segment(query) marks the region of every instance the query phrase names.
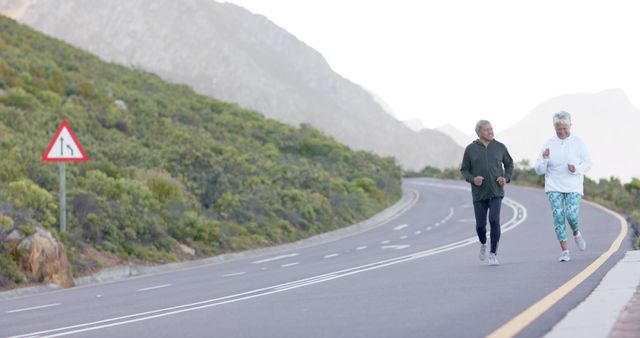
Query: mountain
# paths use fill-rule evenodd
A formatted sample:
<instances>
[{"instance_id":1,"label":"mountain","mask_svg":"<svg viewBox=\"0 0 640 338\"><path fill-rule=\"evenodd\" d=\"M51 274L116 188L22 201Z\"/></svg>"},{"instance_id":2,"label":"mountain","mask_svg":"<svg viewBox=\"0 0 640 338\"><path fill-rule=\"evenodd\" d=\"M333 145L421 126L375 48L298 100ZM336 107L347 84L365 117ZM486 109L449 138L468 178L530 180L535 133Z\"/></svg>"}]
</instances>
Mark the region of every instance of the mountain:
<instances>
[{"instance_id":1,"label":"mountain","mask_svg":"<svg viewBox=\"0 0 640 338\"><path fill-rule=\"evenodd\" d=\"M593 161L593 167L587 175L592 178L608 178L613 175L625 182L630 181L632 177L640 178L640 157L637 149L640 144L637 138L638 128L640 124L640 110L631 103L623 91L618 89L611 89L593 94L578 94L559 96L551 99L539 105L520 121L511 127L498 134L496 138L505 143L516 161L527 159L533 164L544 142L555 135L552 120L553 114L561 110L568 111L572 116L572 134L580 137L587 146Z\"/></svg>"},{"instance_id":2,"label":"mountain","mask_svg":"<svg viewBox=\"0 0 640 338\"><path fill-rule=\"evenodd\" d=\"M416 132L418 132L424 129L426 129L425 128L420 119L416 118L412 119L406 120L401 121L410 129Z\"/></svg>"},{"instance_id":3,"label":"mountain","mask_svg":"<svg viewBox=\"0 0 640 338\"><path fill-rule=\"evenodd\" d=\"M370 94L375 102L380 105L380 106L384 112L391 116L395 117L395 115L390 107L387 102L382 99L379 95L372 91L362 86L363 90L364 90Z\"/></svg>"},{"instance_id":4,"label":"mountain","mask_svg":"<svg viewBox=\"0 0 640 338\"><path fill-rule=\"evenodd\" d=\"M477 136L473 134L468 134L461 131L449 123L445 125L435 129L445 134L450 136L457 144L464 148L476 139L477 139Z\"/></svg>"},{"instance_id":5,"label":"mountain","mask_svg":"<svg viewBox=\"0 0 640 338\"><path fill-rule=\"evenodd\" d=\"M0 0L0 5L7 13L14 8L23 8L19 21L49 35L63 40L98 55L105 60L153 72L172 82L187 84L197 92L261 112L266 116L296 126L302 123L310 124L339 141L355 149L372 151L383 156L394 156L405 169L419 170L426 165L446 167L459 165L463 149L455 144L448 136L433 130L424 130L419 133L413 132L384 109L370 93L333 71L321 54L263 16L254 14L236 5L208 0L91 0Z\"/></svg>"},{"instance_id":6,"label":"mountain","mask_svg":"<svg viewBox=\"0 0 640 338\"><path fill-rule=\"evenodd\" d=\"M124 261L166 262L288 242L358 222L395 203L401 196L401 170L392 159L379 157L369 152L354 151L308 126L296 128L265 117L261 114L196 93L187 86L167 83L155 75L104 62L95 56L37 32L0 15L0 209L0 288L26 282L42 282L42 275L28 268L51 263L34 258L27 264L22 260L32 252L18 242L29 241L40 232L45 239L53 236L63 243L74 273L85 273L101 266L103 257L114 256ZM68 121L91 161L83 163L68 163L66 168L67 233L59 233L58 212L59 171L56 163L42 163L40 159L63 118ZM30 246L39 258L48 250L32 241ZM57 242L47 240L54 253L58 253Z\"/></svg>"}]
</instances>

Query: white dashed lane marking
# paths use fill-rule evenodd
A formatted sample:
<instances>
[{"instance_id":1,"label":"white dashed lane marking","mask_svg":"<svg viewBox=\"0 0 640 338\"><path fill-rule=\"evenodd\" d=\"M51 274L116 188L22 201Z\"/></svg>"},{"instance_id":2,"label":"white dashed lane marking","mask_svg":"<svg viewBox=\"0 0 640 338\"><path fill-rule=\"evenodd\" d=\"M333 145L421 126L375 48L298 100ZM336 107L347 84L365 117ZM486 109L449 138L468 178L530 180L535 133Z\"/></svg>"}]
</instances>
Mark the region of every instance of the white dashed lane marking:
<instances>
[{"instance_id":1,"label":"white dashed lane marking","mask_svg":"<svg viewBox=\"0 0 640 338\"><path fill-rule=\"evenodd\" d=\"M282 255L266 259L264 259L252 262L254 264L259 264L273 261L278 260L294 257L299 255L299 253L294 253L290 254Z\"/></svg>"},{"instance_id":2,"label":"white dashed lane marking","mask_svg":"<svg viewBox=\"0 0 640 338\"><path fill-rule=\"evenodd\" d=\"M223 275L223 277L230 277L246 274L246 272L238 272L236 273L231 273Z\"/></svg>"},{"instance_id":3,"label":"white dashed lane marking","mask_svg":"<svg viewBox=\"0 0 640 338\"><path fill-rule=\"evenodd\" d=\"M136 290L139 292L152 290L172 286L172 284L165 284L161 285L155 286L143 288Z\"/></svg>"},{"instance_id":4,"label":"white dashed lane marking","mask_svg":"<svg viewBox=\"0 0 640 338\"><path fill-rule=\"evenodd\" d=\"M281 267L289 267L294 266L300 264L299 262L292 262L294 263L290 263L281 265Z\"/></svg>"},{"instance_id":5,"label":"white dashed lane marking","mask_svg":"<svg viewBox=\"0 0 640 338\"><path fill-rule=\"evenodd\" d=\"M410 245L386 245L388 246L383 246L380 248L385 249L392 249L399 250L404 249L410 247Z\"/></svg>"},{"instance_id":6,"label":"white dashed lane marking","mask_svg":"<svg viewBox=\"0 0 640 338\"><path fill-rule=\"evenodd\" d=\"M408 224L401 224L403 225L399 225L395 227L394 226L394 230L400 230L405 228L408 227Z\"/></svg>"}]
</instances>

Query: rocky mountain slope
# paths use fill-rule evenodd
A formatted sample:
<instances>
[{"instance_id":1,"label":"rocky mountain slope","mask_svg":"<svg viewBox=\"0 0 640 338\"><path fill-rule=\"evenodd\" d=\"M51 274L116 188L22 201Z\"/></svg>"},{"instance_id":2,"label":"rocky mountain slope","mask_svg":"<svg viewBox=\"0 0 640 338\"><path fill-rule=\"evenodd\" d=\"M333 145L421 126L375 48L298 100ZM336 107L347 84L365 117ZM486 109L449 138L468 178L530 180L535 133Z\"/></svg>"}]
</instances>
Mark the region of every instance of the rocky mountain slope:
<instances>
[{"instance_id":1,"label":"rocky mountain slope","mask_svg":"<svg viewBox=\"0 0 640 338\"><path fill-rule=\"evenodd\" d=\"M405 169L420 169L426 165L439 167L458 166L463 150L447 136L435 130L412 131L385 110L371 93L333 71L321 54L263 16L256 15L236 5L208 0L151 0L0 0L0 10L26 24L46 34L63 40L97 55L105 60L150 71L172 82L188 84L198 92L261 112L267 116L293 125L310 124L339 141L355 149L372 151L380 155L395 157Z\"/></svg>"}]
</instances>

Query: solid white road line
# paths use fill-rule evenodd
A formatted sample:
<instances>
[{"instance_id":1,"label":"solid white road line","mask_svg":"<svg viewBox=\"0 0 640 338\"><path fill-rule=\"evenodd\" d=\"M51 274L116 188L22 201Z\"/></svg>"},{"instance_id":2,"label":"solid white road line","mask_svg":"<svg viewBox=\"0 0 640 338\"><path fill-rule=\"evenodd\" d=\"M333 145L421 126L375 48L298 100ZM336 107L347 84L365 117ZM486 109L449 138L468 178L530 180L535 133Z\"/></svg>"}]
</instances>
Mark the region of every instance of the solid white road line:
<instances>
[{"instance_id":1,"label":"solid white road line","mask_svg":"<svg viewBox=\"0 0 640 338\"><path fill-rule=\"evenodd\" d=\"M333 254L331 254L324 256L325 259L330 258L336 257L340 255L336 253Z\"/></svg>"},{"instance_id":2,"label":"solid white road line","mask_svg":"<svg viewBox=\"0 0 640 338\"><path fill-rule=\"evenodd\" d=\"M62 305L59 303L52 303L54 304L50 304L44 305L31 307L12 310L7 311L7 313L16 313L21 312L34 310L52 307Z\"/></svg>"},{"instance_id":3,"label":"solid white road line","mask_svg":"<svg viewBox=\"0 0 640 338\"><path fill-rule=\"evenodd\" d=\"M363 250L369 247L365 246L361 246L355 249L359 251L362 250Z\"/></svg>"},{"instance_id":4,"label":"solid white road line","mask_svg":"<svg viewBox=\"0 0 640 338\"><path fill-rule=\"evenodd\" d=\"M259 264L273 261L278 260L284 259L297 256L300 254L298 253L294 253L290 254L282 255L270 258L260 260L252 262L252 264Z\"/></svg>"},{"instance_id":5,"label":"solid white road line","mask_svg":"<svg viewBox=\"0 0 640 338\"><path fill-rule=\"evenodd\" d=\"M151 287L143 288L137 290L135 290L139 292L144 291L152 290L172 286L172 284L162 284L164 285L160 285Z\"/></svg>"}]
</instances>

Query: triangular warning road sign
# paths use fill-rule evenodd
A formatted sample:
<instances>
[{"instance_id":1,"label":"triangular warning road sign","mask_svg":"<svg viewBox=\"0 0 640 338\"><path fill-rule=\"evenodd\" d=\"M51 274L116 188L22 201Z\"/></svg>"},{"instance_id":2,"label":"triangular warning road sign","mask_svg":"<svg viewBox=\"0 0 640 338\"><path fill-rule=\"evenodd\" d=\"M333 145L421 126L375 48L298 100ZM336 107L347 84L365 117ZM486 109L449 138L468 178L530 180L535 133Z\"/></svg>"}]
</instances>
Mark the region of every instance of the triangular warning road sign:
<instances>
[{"instance_id":1,"label":"triangular warning road sign","mask_svg":"<svg viewBox=\"0 0 640 338\"><path fill-rule=\"evenodd\" d=\"M40 161L47 162L82 162L89 161L89 159L66 119L64 119L58 129L42 157Z\"/></svg>"}]
</instances>

